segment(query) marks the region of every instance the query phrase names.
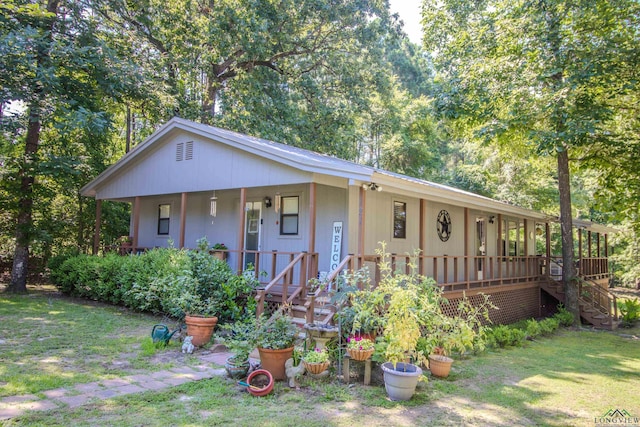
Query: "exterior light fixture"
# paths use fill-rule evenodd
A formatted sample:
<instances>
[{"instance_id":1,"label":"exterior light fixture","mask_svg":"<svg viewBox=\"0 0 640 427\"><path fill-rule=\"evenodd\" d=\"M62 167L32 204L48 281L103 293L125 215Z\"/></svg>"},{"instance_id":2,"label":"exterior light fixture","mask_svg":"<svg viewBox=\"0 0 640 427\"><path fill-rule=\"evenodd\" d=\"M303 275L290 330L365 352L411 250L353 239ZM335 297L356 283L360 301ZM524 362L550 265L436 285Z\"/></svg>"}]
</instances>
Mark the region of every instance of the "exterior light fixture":
<instances>
[{"instance_id":1,"label":"exterior light fixture","mask_svg":"<svg viewBox=\"0 0 640 427\"><path fill-rule=\"evenodd\" d=\"M264 202L267 209L268 208L272 206L272 199L269 197L267 196L264 198Z\"/></svg>"},{"instance_id":2,"label":"exterior light fixture","mask_svg":"<svg viewBox=\"0 0 640 427\"><path fill-rule=\"evenodd\" d=\"M363 182L362 187L365 191L368 190L381 192L383 188L375 183L364 183Z\"/></svg>"}]
</instances>

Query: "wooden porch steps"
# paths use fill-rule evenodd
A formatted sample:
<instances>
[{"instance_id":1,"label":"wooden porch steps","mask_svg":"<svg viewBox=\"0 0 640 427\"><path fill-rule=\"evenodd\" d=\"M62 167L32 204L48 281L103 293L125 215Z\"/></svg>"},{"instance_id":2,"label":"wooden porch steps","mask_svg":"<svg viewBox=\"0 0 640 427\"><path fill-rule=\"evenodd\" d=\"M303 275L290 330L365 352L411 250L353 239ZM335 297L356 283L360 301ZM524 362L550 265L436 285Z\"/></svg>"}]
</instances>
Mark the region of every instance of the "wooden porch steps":
<instances>
[{"instance_id":1,"label":"wooden porch steps","mask_svg":"<svg viewBox=\"0 0 640 427\"><path fill-rule=\"evenodd\" d=\"M614 330L619 326L620 322L615 316L603 307L594 306L593 301L590 301L581 295L579 299L580 314L584 321L599 329L610 330ZM565 303L565 294L563 284L549 277L545 281L541 282L541 288L556 299L561 303Z\"/></svg>"}]
</instances>

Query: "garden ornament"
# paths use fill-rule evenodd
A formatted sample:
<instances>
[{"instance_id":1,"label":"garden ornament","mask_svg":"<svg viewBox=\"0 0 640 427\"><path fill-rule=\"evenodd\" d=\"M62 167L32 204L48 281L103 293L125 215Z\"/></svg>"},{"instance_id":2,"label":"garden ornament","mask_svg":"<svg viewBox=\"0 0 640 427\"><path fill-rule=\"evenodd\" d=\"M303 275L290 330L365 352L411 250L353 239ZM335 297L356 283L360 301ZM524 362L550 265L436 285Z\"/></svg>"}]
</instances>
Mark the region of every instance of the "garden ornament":
<instances>
[{"instance_id":1,"label":"garden ornament","mask_svg":"<svg viewBox=\"0 0 640 427\"><path fill-rule=\"evenodd\" d=\"M154 344L161 344L165 346L167 345L174 334L180 330L180 327L172 332L169 332L169 328L165 325L161 324L157 324L153 327L151 335Z\"/></svg>"},{"instance_id":2,"label":"garden ornament","mask_svg":"<svg viewBox=\"0 0 640 427\"><path fill-rule=\"evenodd\" d=\"M186 336L182 345L182 353L192 354L194 350L195 346L192 343L193 336Z\"/></svg>"}]
</instances>

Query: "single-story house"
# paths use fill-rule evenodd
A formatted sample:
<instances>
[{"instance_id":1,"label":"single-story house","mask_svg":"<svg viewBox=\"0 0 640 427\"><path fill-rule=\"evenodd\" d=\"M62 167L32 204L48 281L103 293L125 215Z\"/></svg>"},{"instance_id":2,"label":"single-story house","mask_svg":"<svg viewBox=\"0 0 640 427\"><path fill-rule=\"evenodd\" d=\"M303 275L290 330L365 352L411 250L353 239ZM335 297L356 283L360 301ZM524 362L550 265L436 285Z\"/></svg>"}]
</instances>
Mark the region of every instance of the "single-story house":
<instances>
[{"instance_id":1,"label":"single-story house","mask_svg":"<svg viewBox=\"0 0 640 427\"><path fill-rule=\"evenodd\" d=\"M435 278L451 299L487 292L501 309L492 313L495 321L504 323L542 315L545 306L556 305L563 297L554 279L562 269L551 253L551 224L558 221L555 217L447 186L367 166L283 144L177 118L172 119L82 189L80 194L97 199L95 251L99 250L101 200L128 202L132 205L130 230L134 251L170 245L195 248L197 239L206 237L212 245L218 243L226 245L226 261L239 271L253 264L266 289L261 295L264 300L274 303L285 300L303 304L307 298L306 283L310 277L333 278L341 269L369 264L375 269L375 251L383 241L397 267L407 263L408 255L419 252L418 265L421 273ZM606 291L609 275L607 261L609 227L577 220L579 270L585 282Z\"/></svg>"}]
</instances>

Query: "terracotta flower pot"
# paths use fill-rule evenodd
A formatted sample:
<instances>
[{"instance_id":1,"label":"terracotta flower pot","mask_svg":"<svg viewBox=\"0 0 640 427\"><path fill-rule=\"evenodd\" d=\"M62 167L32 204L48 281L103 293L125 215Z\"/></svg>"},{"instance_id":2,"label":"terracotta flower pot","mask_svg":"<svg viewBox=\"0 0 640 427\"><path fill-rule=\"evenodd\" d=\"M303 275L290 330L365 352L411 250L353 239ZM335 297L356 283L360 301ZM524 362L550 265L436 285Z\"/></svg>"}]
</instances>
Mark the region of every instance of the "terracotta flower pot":
<instances>
[{"instance_id":1,"label":"terracotta flower pot","mask_svg":"<svg viewBox=\"0 0 640 427\"><path fill-rule=\"evenodd\" d=\"M323 372L329 367L330 363L329 361L325 362L315 363L310 363L303 360L303 364L304 364L306 370L312 374L319 374Z\"/></svg>"},{"instance_id":2,"label":"terracotta flower pot","mask_svg":"<svg viewBox=\"0 0 640 427\"><path fill-rule=\"evenodd\" d=\"M292 357L293 353L294 347L290 347L290 348L274 350L272 349L258 348L262 368L270 372L274 379L275 380L285 380L286 378L285 364L288 359Z\"/></svg>"},{"instance_id":3,"label":"terracotta flower pot","mask_svg":"<svg viewBox=\"0 0 640 427\"><path fill-rule=\"evenodd\" d=\"M453 359L443 355L439 355L431 354L429 357L429 369L432 375L438 377L445 378L449 375Z\"/></svg>"},{"instance_id":4,"label":"terracotta flower pot","mask_svg":"<svg viewBox=\"0 0 640 427\"><path fill-rule=\"evenodd\" d=\"M274 386L274 379L270 372L263 369L259 369L254 371L250 374L247 379L247 383L250 385L247 389L249 393L255 396L264 396L270 393Z\"/></svg>"},{"instance_id":5,"label":"terracotta flower pot","mask_svg":"<svg viewBox=\"0 0 640 427\"><path fill-rule=\"evenodd\" d=\"M365 350L347 349L349 356L352 360L359 361L364 361L371 357L374 351L374 349Z\"/></svg>"},{"instance_id":6,"label":"terracotta flower pot","mask_svg":"<svg viewBox=\"0 0 640 427\"><path fill-rule=\"evenodd\" d=\"M187 326L187 335L193 337L192 344L195 346L202 346L210 341L218 319L217 317L207 317L191 316L187 315L185 318L185 322Z\"/></svg>"}]
</instances>

